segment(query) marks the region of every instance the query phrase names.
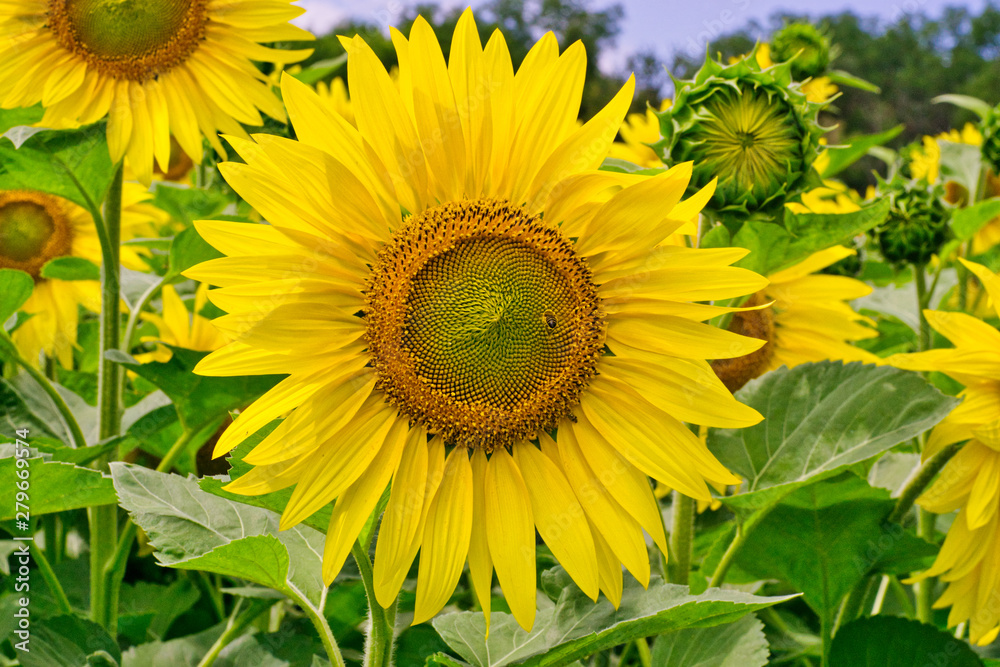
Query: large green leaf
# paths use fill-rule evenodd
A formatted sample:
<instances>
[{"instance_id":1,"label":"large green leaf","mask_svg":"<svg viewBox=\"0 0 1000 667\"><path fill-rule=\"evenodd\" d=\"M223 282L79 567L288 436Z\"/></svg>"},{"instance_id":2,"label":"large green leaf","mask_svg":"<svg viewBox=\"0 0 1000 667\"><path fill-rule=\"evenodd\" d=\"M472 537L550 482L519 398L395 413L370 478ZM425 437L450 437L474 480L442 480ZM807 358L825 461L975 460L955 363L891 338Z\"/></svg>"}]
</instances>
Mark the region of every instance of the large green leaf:
<instances>
[{"instance_id":1,"label":"large green leaf","mask_svg":"<svg viewBox=\"0 0 1000 667\"><path fill-rule=\"evenodd\" d=\"M18 658L22 667L78 667L89 665L110 667L121 662L122 655L118 645L101 626L89 620L73 615L65 615L31 622L30 652L18 652Z\"/></svg>"},{"instance_id":2,"label":"large green leaf","mask_svg":"<svg viewBox=\"0 0 1000 667\"><path fill-rule=\"evenodd\" d=\"M829 659L829 667L913 667L926 665L936 667L982 667L983 663L965 642L930 625L899 617L881 615L857 620L846 625L838 631L832 642Z\"/></svg>"},{"instance_id":3,"label":"large green leaf","mask_svg":"<svg viewBox=\"0 0 1000 667\"><path fill-rule=\"evenodd\" d=\"M199 429L237 409L246 408L250 403L277 383L283 376L221 377L208 377L195 374L193 369L207 353L169 346L174 355L166 363L154 362L141 364L132 357L119 351L108 351L109 357L155 385L171 398L184 425L191 430Z\"/></svg>"},{"instance_id":4,"label":"large green leaf","mask_svg":"<svg viewBox=\"0 0 1000 667\"><path fill-rule=\"evenodd\" d=\"M86 208L100 206L115 174L105 138L105 125L100 123L75 130L45 130L32 134L17 148L9 141L0 140L0 189L25 189L46 192L67 198Z\"/></svg>"},{"instance_id":5,"label":"large green leaf","mask_svg":"<svg viewBox=\"0 0 1000 667\"><path fill-rule=\"evenodd\" d=\"M905 127L902 125L898 125L888 130L874 134L856 136L847 140L844 145L831 146L823 152L829 157L827 166L821 174L822 178L831 178L867 154L872 147L883 145L900 134Z\"/></svg>"},{"instance_id":6,"label":"large green leaf","mask_svg":"<svg viewBox=\"0 0 1000 667\"><path fill-rule=\"evenodd\" d=\"M656 640L652 654L652 667L762 667L767 664L769 654L768 643L763 631L763 625L752 613L730 624L703 628L688 628L663 635Z\"/></svg>"},{"instance_id":7,"label":"large green leaf","mask_svg":"<svg viewBox=\"0 0 1000 667\"><path fill-rule=\"evenodd\" d=\"M188 226L195 220L210 218L222 212L229 203L229 199L224 193L217 191L173 185L163 182L157 182L153 193L155 205L169 213L173 219L183 222Z\"/></svg>"},{"instance_id":8,"label":"large green leaf","mask_svg":"<svg viewBox=\"0 0 1000 667\"><path fill-rule=\"evenodd\" d=\"M52 259L42 267L40 275L44 278L70 281L85 280L95 281L100 280L100 269L96 264L82 257L68 256Z\"/></svg>"},{"instance_id":9,"label":"large green leaf","mask_svg":"<svg viewBox=\"0 0 1000 667\"><path fill-rule=\"evenodd\" d=\"M491 614L489 638L482 612L461 612L437 617L431 623L447 644L464 659L476 667L498 667L511 664L552 667L569 664L582 657L636 639L694 627L711 627L733 622L754 611L778 604L793 597L760 597L734 590L712 589L698 596L690 596L687 587L664 583L654 575L647 591L630 577L626 578L621 605L617 610L603 596L596 604L574 586L560 570L563 591L553 608L539 610L530 634L519 627L511 615L497 612Z\"/></svg>"},{"instance_id":10,"label":"large green leaf","mask_svg":"<svg viewBox=\"0 0 1000 667\"><path fill-rule=\"evenodd\" d=\"M34 516L93 506L115 504L116 498L111 478L94 469L78 467L72 464L45 460L40 457L28 458L29 484L28 494L29 500L25 503L30 509L30 515ZM13 500L16 482L20 480L17 474L16 460L13 456L13 447L6 445L0 447L0 488L6 489L9 502L0 507L0 521L15 519L16 509Z\"/></svg>"},{"instance_id":11,"label":"large green leaf","mask_svg":"<svg viewBox=\"0 0 1000 667\"><path fill-rule=\"evenodd\" d=\"M951 228L957 240L964 241L972 238L982 227L995 218L1000 215L1000 198L991 198L958 210L954 212L951 222Z\"/></svg>"},{"instance_id":12,"label":"large green leaf","mask_svg":"<svg viewBox=\"0 0 1000 667\"><path fill-rule=\"evenodd\" d=\"M55 439L60 439L66 435L60 427L59 433L55 433L50 427L50 423L36 415L10 381L0 378L0 442L11 444L15 437L15 431L27 429L31 437L39 437Z\"/></svg>"},{"instance_id":13,"label":"large green leaf","mask_svg":"<svg viewBox=\"0 0 1000 667\"><path fill-rule=\"evenodd\" d=\"M0 270L0 327L27 301L33 291L34 283L30 275L23 271L5 268Z\"/></svg>"},{"instance_id":14,"label":"large green leaf","mask_svg":"<svg viewBox=\"0 0 1000 667\"><path fill-rule=\"evenodd\" d=\"M142 643L150 639L161 639L165 636L173 621L193 607L201 597L199 590L188 578L179 578L169 585L160 585L145 581L122 585L120 593L118 628L118 633L134 644Z\"/></svg>"},{"instance_id":15,"label":"large green leaf","mask_svg":"<svg viewBox=\"0 0 1000 667\"><path fill-rule=\"evenodd\" d=\"M813 253L828 248L865 232L881 223L888 214L889 204L888 199L882 199L851 213L831 214L795 213L790 210L784 211L784 227L773 223L750 221L743 224L731 241L732 246L748 248L752 252L737 264L766 275L800 262Z\"/></svg>"},{"instance_id":16,"label":"large green leaf","mask_svg":"<svg viewBox=\"0 0 1000 667\"><path fill-rule=\"evenodd\" d=\"M760 424L744 429L714 429L709 433L708 446L726 466L746 479L745 491L723 501L742 515L772 506L798 487L833 475L849 466L878 455L934 426L958 403L956 399L946 396L930 385L917 373L855 362L847 364L828 361L777 370L752 381L736 394L741 401L758 410L765 418Z\"/></svg>"},{"instance_id":17,"label":"large green leaf","mask_svg":"<svg viewBox=\"0 0 1000 667\"><path fill-rule=\"evenodd\" d=\"M805 601L822 617L832 618L843 597L866 576L875 573L904 574L928 567L937 553L935 546L912 535L898 524L885 522L895 505L889 491L873 487L848 471L837 478L799 488L768 513L748 536L735 561L740 569L760 579L778 579L803 592Z\"/></svg>"},{"instance_id":18,"label":"large green leaf","mask_svg":"<svg viewBox=\"0 0 1000 667\"><path fill-rule=\"evenodd\" d=\"M306 597L313 605L319 605L324 589L321 574L323 534L303 524L278 533L279 515L273 512L224 499L205 492L199 488L197 479L159 473L142 467L116 462L111 469L120 503L149 537L160 563L174 568L202 570L242 578L296 597Z\"/></svg>"}]
</instances>

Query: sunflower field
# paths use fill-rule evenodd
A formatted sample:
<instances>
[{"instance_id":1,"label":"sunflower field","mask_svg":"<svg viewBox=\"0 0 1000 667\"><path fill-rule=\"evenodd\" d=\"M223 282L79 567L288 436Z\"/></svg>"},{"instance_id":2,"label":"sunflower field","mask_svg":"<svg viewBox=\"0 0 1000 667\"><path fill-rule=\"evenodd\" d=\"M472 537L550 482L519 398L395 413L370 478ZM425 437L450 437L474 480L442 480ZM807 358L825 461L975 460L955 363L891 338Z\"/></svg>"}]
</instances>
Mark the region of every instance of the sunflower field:
<instances>
[{"instance_id":1,"label":"sunflower field","mask_svg":"<svg viewBox=\"0 0 1000 667\"><path fill-rule=\"evenodd\" d=\"M902 125L851 136L836 133L839 97L847 87L877 98L880 88L837 67L838 46L813 23L790 22L742 55L707 54L696 74L673 79L669 97L636 109L637 79L623 79L593 113L580 113L589 71L586 46L545 33L516 59L503 30L485 30L469 8L446 34L420 16L389 35L396 59L388 68L364 35L339 36L343 56L311 61L313 35L292 23L304 11L289 0L0 0L0 664L28 667L499 667L510 665L597 667L998 667L1000 652L1000 107L958 92L935 98L977 120L901 146ZM849 186L844 174L876 163L868 189Z\"/></svg>"}]
</instances>

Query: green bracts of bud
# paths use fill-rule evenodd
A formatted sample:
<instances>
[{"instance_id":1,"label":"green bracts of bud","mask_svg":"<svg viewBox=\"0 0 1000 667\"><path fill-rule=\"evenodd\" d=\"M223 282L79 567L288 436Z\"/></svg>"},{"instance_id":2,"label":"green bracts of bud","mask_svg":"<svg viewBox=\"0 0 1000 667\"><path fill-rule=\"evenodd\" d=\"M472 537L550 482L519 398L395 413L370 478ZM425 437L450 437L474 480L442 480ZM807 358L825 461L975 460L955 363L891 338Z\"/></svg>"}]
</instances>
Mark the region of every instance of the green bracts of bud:
<instances>
[{"instance_id":1,"label":"green bracts of bud","mask_svg":"<svg viewBox=\"0 0 1000 667\"><path fill-rule=\"evenodd\" d=\"M944 189L939 185L931 186L924 180L911 180L897 176L889 182L880 182L879 196L890 198L890 212L884 223L875 230L875 236L882 254L887 261L898 266L907 264L924 265L935 255L950 237L949 223L952 209L944 202Z\"/></svg>"}]
</instances>

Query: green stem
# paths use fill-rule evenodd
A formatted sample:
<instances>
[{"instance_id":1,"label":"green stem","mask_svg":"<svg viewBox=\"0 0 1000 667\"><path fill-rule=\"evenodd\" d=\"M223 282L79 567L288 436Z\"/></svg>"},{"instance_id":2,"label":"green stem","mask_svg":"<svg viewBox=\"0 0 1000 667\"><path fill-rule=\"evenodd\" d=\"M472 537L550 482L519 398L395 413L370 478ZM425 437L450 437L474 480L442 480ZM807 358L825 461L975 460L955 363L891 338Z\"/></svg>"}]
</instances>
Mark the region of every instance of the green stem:
<instances>
[{"instance_id":1,"label":"green stem","mask_svg":"<svg viewBox=\"0 0 1000 667\"><path fill-rule=\"evenodd\" d=\"M645 638L638 638L635 642L637 648L639 660L642 667L651 667L652 663L651 651Z\"/></svg>"},{"instance_id":2,"label":"green stem","mask_svg":"<svg viewBox=\"0 0 1000 667\"><path fill-rule=\"evenodd\" d=\"M366 638L364 667L391 667L393 661L394 633L396 610L395 602L389 609L383 608L376 599L373 581L373 570L367 547L359 542L355 542L352 548L352 555L357 563L368 600L370 613L370 628Z\"/></svg>"},{"instance_id":3,"label":"green stem","mask_svg":"<svg viewBox=\"0 0 1000 667\"><path fill-rule=\"evenodd\" d=\"M45 538L45 548L46 556L51 562L58 563L61 561L60 547L60 538L57 524L58 518L58 514L47 514L42 517L42 521Z\"/></svg>"},{"instance_id":4,"label":"green stem","mask_svg":"<svg viewBox=\"0 0 1000 667\"><path fill-rule=\"evenodd\" d=\"M29 548L33 559L47 586L55 599L61 613L66 614L72 614L72 609L65 592L54 572L43 550L37 546L35 542L31 540Z\"/></svg>"},{"instance_id":5,"label":"green stem","mask_svg":"<svg viewBox=\"0 0 1000 667\"><path fill-rule=\"evenodd\" d=\"M882 575L880 582L871 610L870 615L873 616L880 614L890 585L890 575Z\"/></svg>"},{"instance_id":6,"label":"green stem","mask_svg":"<svg viewBox=\"0 0 1000 667\"><path fill-rule=\"evenodd\" d=\"M149 287L141 296L139 300L130 313L123 338L123 350L127 352L131 350L134 344L133 339L135 330L141 313L152 298L163 286L169 283L170 279L168 277L164 277Z\"/></svg>"},{"instance_id":7,"label":"green stem","mask_svg":"<svg viewBox=\"0 0 1000 667\"><path fill-rule=\"evenodd\" d=\"M311 604L294 585L289 584L287 594L305 613L313 624L320 638L331 664L335 667L345 667L345 662L328 623L321 612Z\"/></svg>"},{"instance_id":8,"label":"green stem","mask_svg":"<svg viewBox=\"0 0 1000 667\"><path fill-rule=\"evenodd\" d=\"M923 311L929 307L929 301L931 296L928 292L926 281L925 265L913 265L917 293L919 324L919 331L918 348L920 352L930 348L930 328Z\"/></svg>"},{"instance_id":9,"label":"green stem","mask_svg":"<svg viewBox=\"0 0 1000 667\"><path fill-rule=\"evenodd\" d=\"M6 332L0 330L0 334L10 343L2 349L9 349L9 355L14 363L22 367L36 382L52 401L71 436L74 448L81 448L86 446L86 440L81 428L65 401L48 378L38 369L33 366L16 351Z\"/></svg>"},{"instance_id":10,"label":"green stem","mask_svg":"<svg viewBox=\"0 0 1000 667\"><path fill-rule=\"evenodd\" d=\"M718 587L722 585L726 575L734 560L737 553L746 540L747 534L742 525L737 523L736 532L732 541L723 555L709 583L709 587Z\"/></svg>"},{"instance_id":11,"label":"green stem","mask_svg":"<svg viewBox=\"0 0 1000 667\"><path fill-rule=\"evenodd\" d=\"M123 176L123 165L119 163L105 202L103 220L95 218L95 225L99 231L103 253L101 266L102 302L100 317L100 335L98 381L99 441L119 435L121 424L121 411L119 393L122 375L120 367L107 358L107 351L119 349L120 343L120 272L119 255ZM107 585L106 568L113 559L118 539L117 504L89 508L90 545L91 615L94 621L116 636L118 596L116 587ZM105 455L95 461L93 467L103 471L107 471L110 455Z\"/></svg>"},{"instance_id":12,"label":"green stem","mask_svg":"<svg viewBox=\"0 0 1000 667\"><path fill-rule=\"evenodd\" d=\"M197 667L211 667L223 649L242 633L244 629L272 606L277 601L273 600L254 599L250 601L247 609L240 614L243 599L239 599L228 620L226 628L199 663Z\"/></svg>"},{"instance_id":13,"label":"green stem","mask_svg":"<svg viewBox=\"0 0 1000 667\"><path fill-rule=\"evenodd\" d=\"M822 667L826 667L829 663L829 654L832 635L831 621L829 612L820 613L822 646L821 663Z\"/></svg>"},{"instance_id":14,"label":"green stem","mask_svg":"<svg viewBox=\"0 0 1000 667\"><path fill-rule=\"evenodd\" d=\"M916 600L916 619L924 623L932 623L933 617L932 603L935 578L930 577L917 582L914 586L914 592ZM933 542L935 515L927 510L918 507L918 515L917 536Z\"/></svg>"},{"instance_id":15,"label":"green stem","mask_svg":"<svg viewBox=\"0 0 1000 667\"><path fill-rule=\"evenodd\" d=\"M905 482L896 504L886 521L900 523L912 507L917 499L945 465L959 450L964 442L950 445L942 449L922 464Z\"/></svg>"},{"instance_id":16,"label":"green stem","mask_svg":"<svg viewBox=\"0 0 1000 667\"><path fill-rule=\"evenodd\" d=\"M669 569L670 573L669 582L675 584L688 585L692 558L692 550L694 527L695 501L675 490L672 494L672 516L670 538L670 550L673 564Z\"/></svg>"}]
</instances>

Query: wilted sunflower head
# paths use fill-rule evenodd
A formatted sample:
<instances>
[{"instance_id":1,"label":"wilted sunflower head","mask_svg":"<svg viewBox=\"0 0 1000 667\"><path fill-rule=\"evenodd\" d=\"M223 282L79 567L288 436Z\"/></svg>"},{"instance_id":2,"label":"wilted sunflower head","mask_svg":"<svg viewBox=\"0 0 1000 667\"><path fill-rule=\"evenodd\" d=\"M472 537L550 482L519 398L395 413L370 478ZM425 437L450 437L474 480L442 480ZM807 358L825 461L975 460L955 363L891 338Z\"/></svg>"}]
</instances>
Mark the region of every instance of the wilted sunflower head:
<instances>
[{"instance_id":1,"label":"wilted sunflower head","mask_svg":"<svg viewBox=\"0 0 1000 667\"><path fill-rule=\"evenodd\" d=\"M951 207L945 202L946 190L939 184L929 185L925 179L907 179L897 174L889 181L880 181L878 190L880 196L889 198L890 211L886 220L873 231L884 259L898 266L907 264L920 265L926 264L948 239L950 234L948 225L951 215Z\"/></svg>"},{"instance_id":2,"label":"wilted sunflower head","mask_svg":"<svg viewBox=\"0 0 1000 667\"><path fill-rule=\"evenodd\" d=\"M731 310L703 303L757 293L767 282L757 274L731 265L747 253L740 249L695 249L663 243L678 229L691 223L712 195L714 181L685 200L693 165L682 164L652 176L600 171L631 103L635 85L631 78L592 120L577 123L587 57L579 41L561 52L553 33L543 36L516 71L499 30L483 45L470 9L458 21L447 60L429 23L418 17L407 36L393 31L401 69L396 83L361 37L345 40L354 125L294 77L284 76L281 89L298 140L258 135L255 142L232 140L244 161L220 164L221 174L270 224L199 222L198 231L226 256L191 268L185 275L219 286L208 297L229 314L214 321L234 342L206 357L195 370L204 374L286 373L289 377L242 413L217 443L218 456L276 417L285 420L243 459L255 468L226 487L234 493L255 495L295 485L280 524L291 527L335 500L324 556L324 580L332 582L391 479L390 496L380 525L373 569L376 600L391 606L418 551L415 621L422 622L446 605L467 562L475 593L488 617L494 571L516 620L529 629L536 613L536 531L586 594L620 601L623 565L645 584L650 570L644 531L663 549L666 537L647 474L692 497L711 501L709 486L738 483L683 422L735 428L758 422L761 415L734 400L711 370L707 360L747 354L762 343L703 323Z\"/></svg>"},{"instance_id":3,"label":"wilted sunflower head","mask_svg":"<svg viewBox=\"0 0 1000 667\"><path fill-rule=\"evenodd\" d=\"M778 62L790 62L793 77L798 81L817 76L827 70L831 59L831 46L829 38L818 28L810 23L789 23L772 36L770 44L772 58Z\"/></svg>"},{"instance_id":4,"label":"wilted sunflower head","mask_svg":"<svg viewBox=\"0 0 1000 667\"><path fill-rule=\"evenodd\" d=\"M717 176L719 184L708 208L716 214L743 217L759 212L773 212L780 209L786 198L806 188L823 131L815 119L823 104L811 103L792 80L789 63L783 63L763 70L751 56L727 66L708 58L693 80L675 80L676 98L672 106L659 114L661 132L664 138L658 145L665 163L670 165L693 160L695 167L691 188L700 188Z\"/></svg>"}]
</instances>

